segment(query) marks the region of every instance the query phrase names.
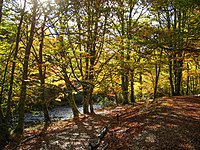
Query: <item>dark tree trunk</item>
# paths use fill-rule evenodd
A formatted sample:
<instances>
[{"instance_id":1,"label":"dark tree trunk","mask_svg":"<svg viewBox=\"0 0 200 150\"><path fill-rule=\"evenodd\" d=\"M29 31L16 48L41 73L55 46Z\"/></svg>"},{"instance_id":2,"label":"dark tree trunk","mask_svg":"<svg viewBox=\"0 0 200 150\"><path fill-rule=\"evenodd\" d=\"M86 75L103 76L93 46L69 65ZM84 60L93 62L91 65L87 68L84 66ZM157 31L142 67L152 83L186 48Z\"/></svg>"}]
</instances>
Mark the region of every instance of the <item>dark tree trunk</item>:
<instances>
[{"instance_id":1,"label":"dark tree trunk","mask_svg":"<svg viewBox=\"0 0 200 150\"><path fill-rule=\"evenodd\" d=\"M89 93L89 101L90 109L90 113L94 113L93 102L92 94L93 92L93 87L91 87Z\"/></svg>"},{"instance_id":2,"label":"dark tree trunk","mask_svg":"<svg viewBox=\"0 0 200 150\"><path fill-rule=\"evenodd\" d=\"M189 95L189 64L187 62L187 74L186 87L186 95Z\"/></svg>"},{"instance_id":3,"label":"dark tree trunk","mask_svg":"<svg viewBox=\"0 0 200 150\"><path fill-rule=\"evenodd\" d=\"M3 0L0 0L0 24L2 20L2 10L3 4Z\"/></svg>"},{"instance_id":4,"label":"dark tree trunk","mask_svg":"<svg viewBox=\"0 0 200 150\"><path fill-rule=\"evenodd\" d=\"M8 121L10 117L11 105L12 98L13 86L14 79L15 69L16 64L17 56L19 49L20 38L21 30L22 25L25 13L26 1L26 0L24 2L24 6L22 10L21 11L21 16L19 24L18 29L16 40L16 44L15 49L13 56L13 60L14 60L12 64L11 74L10 79L10 85L8 93L7 109L6 117L7 122Z\"/></svg>"},{"instance_id":5,"label":"dark tree trunk","mask_svg":"<svg viewBox=\"0 0 200 150\"><path fill-rule=\"evenodd\" d=\"M154 90L154 95L153 99L155 100L157 97L157 92L158 82L160 74L161 68L161 59L162 55L162 51L161 49L160 55L160 59L158 63L157 65L157 63L155 64L156 76Z\"/></svg>"},{"instance_id":6,"label":"dark tree trunk","mask_svg":"<svg viewBox=\"0 0 200 150\"><path fill-rule=\"evenodd\" d=\"M17 126L14 131L17 135L22 135L24 128L24 111L26 96L26 90L28 75L28 65L30 53L33 41L34 32L35 28L36 19L36 15L37 1L35 0L33 2L33 13L31 26L30 35L25 51L24 61L23 68L22 82L21 89L20 98L18 108L19 114L19 118Z\"/></svg>"},{"instance_id":7,"label":"dark tree trunk","mask_svg":"<svg viewBox=\"0 0 200 150\"><path fill-rule=\"evenodd\" d=\"M160 72L160 64L158 67L157 63L155 69L156 67L156 76L154 90L154 95L153 99L155 100L157 97L157 91L158 83Z\"/></svg>"},{"instance_id":8,"label":"dark tree trunk","mask_svg":"<svg viewBox=\"0 0 200 150\"><path fill-rule=\"evenodd\" d=\"M176 96L180 96L181 94L181 86L182 74L183 60L181 59L182 60L177 60L173 63L175 63L174 66L174 78L175 90L174 95Z\"/></svg>"},{"instance_id":9,"label":"dark tree trunk","mask_svg":"<svg viewBox=\"0 0 200 150\"><path fill-rule=\"evenodd\" d=\"M84 89L83 92L83 112L84 114L88 114L89 112L89 108L88 110L89 104L89 94L87 86L85 85L86 86L82 89Z\"/></svg>"},{"instance_id":10,"label":"dark tree trunk","mask_svg":"<svg viewBox=\"0 0 200 150\"><path fill-rule=\"evenodd\" d=\"M125 74L124 80L125 78L123 88L123 104L128 104L129 103L128 92L129 94L128 90L128 86L129 80L128 82L129 78L128 80L128 74Z\"/></svg>"},{"instance_id":11,"label":"dark tree trunk","mask_svg":"<svg viewBox=\"0 0 200 150\"><path fill-rule=\"evenodd\" d=\"M169 76L171 91L171 95L174 96L175 95L174 90L173 77L173 68L172 57L170 54L169 61Z\"/></svg>"},{"instance_id":12,"label":"dark tree trunk","mask_svg":"<svg viewBox=\"0 0 200 150\"><path fill-rule=\"evenodd\" d=\"M5 87L6 75L8 70L8 66L12 53L11 53L7 61L6 66L4 71L3 80L1 84L2 84L1 86L0 101L0 149L4 149L3 148L7 142L8 140L9 135L10 137L9 129L8 125L9 117L8 115L5 116L3 111L1 107L1 105L3 101L4 85ZM9 112L10 115L10 111L8 111L7 110L7 114ZM11 104L7 104L7 106L9 105ZM7 109L11 110L8 108L7 108Z\"/></svg>"},{"instance_id":13,"label":"dark tree trunk","mask_svg":"<svg viewBox=\"0 0 200 150\"><path fill-rule=\"evenodd\" d=\"M84 114L88 114L89 112L89 107L88 109L89 105L89 88L86 82L84 82L82 86L83 86L83 112ZM88 81L89 79L89 59L87 56L85 59L86 63L86 67L85 80ZM87 51L85 52L90 52L88 51L89 47L89 42L87 45Z\"/></svg>"},{"instance_id":14,"label":"dark tree trunk","mask_svg":"<svg viewBox=\"0 0 200 150\"><path fill-rule=\"evenodd\" d=\"M45 76L46 66L44 70L43 69L44 64L43 61L43 53L44 37L44 32L46 31L44 31L46 19L46 13L44 16L44 21L41 28L41 35L39 52L39 57L38 68L39 72L40 84L40 98L42 102L43 107L43 111L45 120L45 124L49 124L51 121L50 116L49 118L48 108L48 104L46 99L45 98Z\"/></svg>"},{"instance_id":15,"label":"dark tree trunk","mask_svg":"<svg viewBox=\"0 0 200 150\"><path fill-rule=\"evenodd\" d=\"M22 22L23 24L24 13L26 5L26 0L24 2L24 6L22 10L21 11L21 15L20 22L19 22L17 34L16 41L15 52L14 50L13 60L14 60L12 64L11 74L10 81L10 87L8 92L7 109L5 117L3 113L3 112L0 105L0 149L3 149L3 147L8 140L9 135L10 136L8 124L9 118L10 120L11 107L12 91L14 78L14 74L16 62L16 60L18 52L20 39L21 30ZM3 95L4 89L3 87L5 82L7 69L10 58L9 57L7 62L5 70L3 79L1 92L0 95L0 104L1 106ZM2 12L3 0L1 0L0 3L0 21L1 23L2 16ZM12 53L11 52L10 56L11 58Z\"/></svg>"},{"instance_id":16,"label":"dark tree trunk","mask_svg":"<svg viewBox=\"0 0 200 150\"><path fill-rule=\"evenodd\" d=\"M130 74L131 80L131 92L130 90L131 94L131 102L134 103L135 103L134 89L134 70L131 70Z\"/></svg>"},{"instance_id":17,"label":"dark tree trunk","mask_svg":"<svg viewBox=\"0 0 200 150\"><path fill-rule=\"evenodd\" d=\"M4 118L5 120L4 116L5 118L4 113L1 106L2 103L4 98L4 87L6 82L6 78L8 70L8 66L12 55L12 52L11 52L7 60L3 75L3 78L1 84L0 99L0 123ZM0 129L1 131L1 127Z\"/></svg>"},{"instance_id":18,"label":"dark tree trunk","mask_svg":"<svg viewBox=\"0 0 200 150\"><path fill-rule=\"evenodd\" d=\"M79 116L79 112L76 104L74 100L74 96L72 90L73 89L68 89L67 94L68 92L68 96L66 97L68 97L68 101L70 106L72 109L73 114L75 118Z\"/></svg>"},{"instance_id":19,"label":"dark tree trunk","mask_svg":"<svg viewBox=\"0 0 200 150\"><path fill-rule=\"evenodd\" d=\"M78 117L79 116L79 112L76 104L74 98L73 91L73 87L70 82L70 80L65 67L62 67L62 71L64 76L64 80L66 85L66 87L64 91L65 98L66 96L68 101L68 102L70 106L72 109L72 110L74 117Z\"/></svg>"},{"instance_id":20,"label":"dark tree trunk","mask_svg":"<svg viewBox=\"0 0 200 150\"><path fill-rule=\"evenodd\" d=\"M140 90L139 97L142 98L143 98L143 84L142 73L140 71L139 80L140 85L139 90Z\"/></svg>"}]
</instances>

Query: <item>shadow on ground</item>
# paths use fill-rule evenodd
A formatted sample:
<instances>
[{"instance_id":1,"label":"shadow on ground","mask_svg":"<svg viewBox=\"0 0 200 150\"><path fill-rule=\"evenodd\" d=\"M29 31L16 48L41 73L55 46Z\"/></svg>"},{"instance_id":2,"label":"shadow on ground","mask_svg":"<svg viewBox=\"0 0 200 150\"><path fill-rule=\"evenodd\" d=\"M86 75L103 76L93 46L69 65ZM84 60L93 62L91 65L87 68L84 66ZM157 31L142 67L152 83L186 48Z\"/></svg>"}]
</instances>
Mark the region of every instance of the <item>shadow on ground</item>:
<instances>
[{"instance_id":1,"label":"shadow on ground","mask_svg":"<svg viewBox=\"0 0 200 150\"><path fill-rule=\"evenodd\" d=\"M199 150L200 148L200 97L174 97L171 99L164 99L158 104L153 104L138 114L129 115L125 114L122 118L121 122L121 128L118 130L113 130L112 133L113 137L111 138L108 137L107 139L110 143L108 149L133 150L135 149L150 150ZM121 140L119 145L118 143L119 139Z\"/></svg>"},{"instance_id":2,"label":"shadow on ground","mask_svg":"<svg viewBox=\"0 0 200 150\"><path fill-rule=\"evenodd\" d=\"M25 142L17 148L21 150L34 150L38 149L43 150L85 150L90 149L89 143L97 138L97 136L103 127L107 126L109 130L98 149L102 149L102 147L106 147L107 150L181 150L200 150L200 97L174 97L172 98L165 98L149 104L136 104L134 107L130 105L123 106L119 106L115 108L111 108L103 109L95 115L82 115L77 119L56 123L51 126L39 136ZM30 134L28 130L25 136L33 135L39 131L33 131Z\"/></svg>"}]
</instances>

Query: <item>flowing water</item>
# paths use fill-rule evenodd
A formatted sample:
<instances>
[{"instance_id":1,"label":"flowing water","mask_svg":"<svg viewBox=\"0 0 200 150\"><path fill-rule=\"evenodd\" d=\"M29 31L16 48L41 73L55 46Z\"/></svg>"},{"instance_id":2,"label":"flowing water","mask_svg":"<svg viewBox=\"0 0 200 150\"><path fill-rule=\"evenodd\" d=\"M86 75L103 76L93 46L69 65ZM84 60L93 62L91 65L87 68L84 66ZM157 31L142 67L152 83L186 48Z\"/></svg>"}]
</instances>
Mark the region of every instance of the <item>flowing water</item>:
<instances>
[{"instance_id":1,"label":"flowing water","mask_svg":"<svg viewBox=\"0 0 200 150\"><path fill-rule=\"evenodd\" d=\"M72 117L73 115L73 114L72 110L70 106L58 106L60 107L56 107L49 110L49 115L52 121L65 120L66 120ZM42 111L32 111L34 112L25 113L25 125L27 126L35 124L42 123L44 120L44 116ZM80 113L83 113L83 108L80 104L80 106L77 106ZM95 108L93 109L98 109L103 107L101 106L96 104L92 106ZM17 122L18 118L19 117L15 116L14 122Z\"/></svg>"}]
</instances>

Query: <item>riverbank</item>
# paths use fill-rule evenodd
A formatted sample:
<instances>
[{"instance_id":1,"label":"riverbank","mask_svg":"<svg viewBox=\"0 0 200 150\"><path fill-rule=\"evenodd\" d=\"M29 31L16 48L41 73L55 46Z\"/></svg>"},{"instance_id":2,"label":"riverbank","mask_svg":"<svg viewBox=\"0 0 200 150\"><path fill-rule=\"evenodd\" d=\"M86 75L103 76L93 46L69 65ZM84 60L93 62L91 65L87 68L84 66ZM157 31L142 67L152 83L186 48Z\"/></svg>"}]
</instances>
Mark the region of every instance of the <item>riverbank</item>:
<instances>
[{"instance_id":1,"label":"riverbank","mask_svg":"<svg viewBox=\"0 0 200 150\"><path fill-rule=\"evenodd\" d=\"M109 150L117 149L124 150L140 149L145 150L176 149L198 150L200 145L200 97L196 96L188 96L184 97L164 98L153 103L143 103L137 104L133 107L132 105L119 106L114 108L107 108L96 111L96 114L86 115L82 115L78 118L51 124L48 128L44 128L41 126L37 128L29 129L25 129L24 137L21 144L18 148L20 150L25 150L46 149L50 150L61 149L74 149L81 150L90 149L89 143L94 142L98 139L98 135L102 129L102 128L107 127L108 129L107 133L99 145L99 149L106 148Z\"/></svg>"}]
</instances>

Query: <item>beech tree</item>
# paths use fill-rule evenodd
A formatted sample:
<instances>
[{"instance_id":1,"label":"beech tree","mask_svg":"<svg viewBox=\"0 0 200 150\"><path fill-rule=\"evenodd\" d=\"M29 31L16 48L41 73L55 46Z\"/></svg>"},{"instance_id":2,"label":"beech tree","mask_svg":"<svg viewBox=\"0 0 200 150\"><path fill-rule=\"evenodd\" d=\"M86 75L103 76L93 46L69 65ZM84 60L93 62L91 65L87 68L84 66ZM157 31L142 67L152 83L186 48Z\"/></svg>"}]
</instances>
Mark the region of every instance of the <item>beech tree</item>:
<instances>
[{"instance_id":1,"label":"beech tree","mask_svg":"<svg viewBox=\"0 0 200 150\"><path fill-rule=\"evenodd\" d=\"M122 0L120 1L114 1L114 11L116 11L116 15L117 19L112 21L114 25L114 30L118 31L116 37L117 35L121 39L120 42L119 46L121 55L120 59L121 63L121 81L122 93L124 101L124 105L125 104L129 103L129 85L131 82L131 99L133 103L134 101L134 97L133 92L134 94L134 89L133 84L134 86L133 76L134 72L133 67L130 68L130 52L135 50L132 47L135 41L134 40L134 28L136 28L138 24L138 21L145 11L146 11L144 6L141 1L130 0L128 1ZM131 79L130 81L129 75L131 72Z\"/></svg>"},{"instance_id":2,"label":"beech tree","mask_svg":"<svg viewBox=\"0 0 200 150\"><path fill-rule=\"evenodd\" d=\"M168 0L170 1L152 1L152 7L156 13L158 18L157 23L158 21L161 31L160 38L162 42L158 42L158 47L159 47L165 50L168 56L169 75L170 77L171 93L173 96L176 95L181 95L182 75L185 55L188 51L188 47L192 53L192 49L190 49L193 34L192 30L194 29L196 30L194 26L191 23L192 18L193 20L192 12L194 12L197 5L190 1L180 0L182 1L172 1Z\"/></svg>"},{"instance_id":3,"label":"beech tree","mask_svg":"<svg viewBox=\"0 0 200 150\"><path fill-rule=\"evenodd\" d=\"M82 91L84 99L83 104L83 109L84 113L89 113L89 104L90 106L90 112L92 113L94 112L93 108L93 104L92 95L95 85L95 68L99 63L103 50L105 34L107 33L107 23L109 14L108 1L104 0L95 1L90 1L74 1L70 3L70 8L66 9L65 6L62 10L66 11L65 14L69 15L73 12L71 24L68 20L64 28L67 35L67 41L73 54L73 63L71 63L70 67L72 71L73 75L76 80L82 87Z\"/></svg>"},{"instance_id":4,"label":"beech tree","mask_svg":"<svg viewBox=\"0 0 200 150\"><path fill-rule=\"evenodd\" d=\"M14 78L16 62L17 62L17 56L19 48L20 38L22 25L25 12L26 2L25 0L23 8L20 9L20 18L17 30L15 45L15 47L13 51L12 49L8 57L4 71L4 73L1 84L0 103L1 104L2 104L4 98L6 94L5 93L6 80L9 72L9 65L11 62L12 59L12 64L9 82L8 91L8 97L6 102L3 103L5 103L6 103L6 109L5 113L4 113L0 104L0 133L1 133L0 140L0 144L1 142L3 146L7 140L8 140L10 135L9 130L9 123L11 119L10 117L11 113L11 107L13 88ZM1 15L2 15L2 10L0 11ZM2 2L1 7L3 3L3 1L0 1ZM13 42L14 44L14 41Z\"/></svg>"},{"instance_id":5,"label":"beech tree","mask_svg":"<svg viewBox=\"0 0 200 150\"><path fill-rule=\"evenodd\" d=\"M27 45L26 44L24 59L23 67L22 82L20 92L21 90L20 95L19 106L18 108L19 118L17 127L16 127L14 132L18 135L21 135L23 133L24 127L24 113L26 97L26 91L28 80L28 66L29 58L33 42L34 38L35 30L36 21L37 11L38 4L37 0L33 0L32 15L31 25L30 34Z\"/></svg>"}]
</instances>

